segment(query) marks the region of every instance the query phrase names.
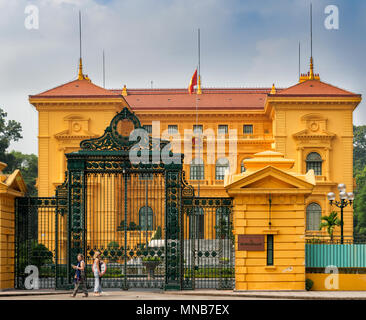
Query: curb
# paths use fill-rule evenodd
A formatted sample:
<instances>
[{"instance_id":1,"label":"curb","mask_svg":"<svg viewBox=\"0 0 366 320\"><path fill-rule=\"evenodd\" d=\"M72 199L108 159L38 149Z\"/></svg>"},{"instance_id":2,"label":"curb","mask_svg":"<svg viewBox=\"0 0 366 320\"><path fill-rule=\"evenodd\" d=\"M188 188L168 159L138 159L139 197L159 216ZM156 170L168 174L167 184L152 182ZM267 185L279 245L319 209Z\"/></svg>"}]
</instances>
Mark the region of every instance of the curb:
<instances>
[{"instance_id":1,"label":"curb","mask_svg":"<svg viewBox=\"0 0 366 320\"><path fill-rule=\"evenodd\" d=\"M3 292L0 292L0 298L3 297L28 296L38 296L53 295L68 294L72 291L49 292L38 292L32 293L34 292L28 292L30 293L24 292L6 293L6 290L3 294Z\"/></svg>"},{"instance_id":2,"label":"curb","mask_svg":"<svg viewBox=\"0 0 366 320\"><path fill-rule=\"evenodd\" d=\"M181 292L173 294L179 295L183 295L190 296L188 295L197 296L207 296L226 297L230 296L231 297L236 297L259 298L272 298L276 299L311 300L366 300L366 297L337 297L315 296L301 296L285 295L265 294L239 293L241 294L229 293L224 294L216 293L210 293L206 292L202 293L196 292L188 293ZM171 294L171 292L168 293Z\"/></svg>"}]
</instances>

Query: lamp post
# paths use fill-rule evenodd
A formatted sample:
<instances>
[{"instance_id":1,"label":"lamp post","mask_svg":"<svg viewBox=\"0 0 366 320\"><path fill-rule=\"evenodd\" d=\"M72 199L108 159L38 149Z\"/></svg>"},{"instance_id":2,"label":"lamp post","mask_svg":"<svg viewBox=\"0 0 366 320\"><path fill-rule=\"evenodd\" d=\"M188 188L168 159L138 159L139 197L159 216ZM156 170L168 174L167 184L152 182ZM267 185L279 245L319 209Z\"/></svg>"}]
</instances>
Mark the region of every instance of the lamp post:
<instances>
[{"instance_id":1,"label":"lamp post","mask_svg":"<svg viewBox=\"0 0 366 320\"><path fill-rule=\"evenodd\" d=\"M330 205L331 205L335 204L337 207L341 209L341 243L342 245L344 241L343 230L343 210L346 206L351 205L354 199L354 194L351 192L347 193L346 190L346 185L342 183L338 184L339 195L340 201L335 200L335 193L331 192L330 191L327 195Z\"/></svg>"}]
</instances>

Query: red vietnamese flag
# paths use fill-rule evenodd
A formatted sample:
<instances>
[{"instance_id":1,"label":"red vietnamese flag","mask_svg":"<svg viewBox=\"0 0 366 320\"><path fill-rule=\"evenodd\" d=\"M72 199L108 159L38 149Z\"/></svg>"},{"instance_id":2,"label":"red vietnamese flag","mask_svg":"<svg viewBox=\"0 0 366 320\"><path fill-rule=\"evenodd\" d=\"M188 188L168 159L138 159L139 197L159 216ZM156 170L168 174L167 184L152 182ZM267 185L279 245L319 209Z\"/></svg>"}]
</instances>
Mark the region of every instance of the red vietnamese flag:
<instances>
[{"instance_id":1,"label":"red vietnamese flag","mask_svg":"<svg viewBox=\"0 0 366 320\"><path fill-rule=\"evenodd\" d=\"M196 69L192 77L188 88L189 94L193 94L192 93L194 89L194 86L198 85L197 84L197 69Z\"/></svg>"}]
</instances>

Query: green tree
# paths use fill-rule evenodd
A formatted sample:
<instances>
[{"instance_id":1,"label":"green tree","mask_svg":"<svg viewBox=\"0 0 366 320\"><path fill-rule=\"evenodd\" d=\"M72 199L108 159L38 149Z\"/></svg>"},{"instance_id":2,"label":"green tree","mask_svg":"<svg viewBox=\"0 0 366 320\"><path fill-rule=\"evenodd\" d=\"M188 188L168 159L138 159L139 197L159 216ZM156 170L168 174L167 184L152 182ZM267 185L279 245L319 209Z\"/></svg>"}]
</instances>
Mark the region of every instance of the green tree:
<instances>
[{"instance_id":1,"label":"green tree","mask_svg":"<svg viewBox=\"0 0 366 320\"><path fill-rule=\"evenodd\" d=\"M21 131L22 131L21 124L14 120L6 120L7 114L4 110L0 108L0 161L7 163L12 156L7 153L6 152L12 141L17 141L22 138Z\"/></svg>"},{"instance_id":2,"label":"green tree","mask_svg":"<svg viewBox=\"0 0 366 320\"><path fill-rule=\"evenodd\" d=\"M363 170L366 165L366 125L362 125L364 126L354 126L353 128L353 132L354 136L353 143L354 148L353 150L354 172L354 176L358 175Z\"/></svg>"},{"instance_id":3,"label":"green tree","mask_svg":"<svg viewBox=\"0 0 366 320\"><path fill-rule=\"evenodd\" d=\"M151 240L158 240L162 238L162 230L160 226L158 226L156 231L154 235Z\"/></svg>"},{"instance_id":4,"label":"green tree","mask_svg":"<svg viewBox=\"0 0 366 320\"><path fill-rule=\"evenodd\" d=\"M12 173L15 169L20 169L28 190L27 194L30 196L37 196L37 190L35 186L38 173L38 160L37 156L33 154L27 155L17 151L7 152L7 150L12 142L22 139L21 131L22 132L21 124L14 120L7 120L7 114L4 110L0 108L0 161L6 163L7 167L4 169L4 173Z\"/></svg>"},{"instance_id":5,"label":"green tree","mask_svg":"<svg viewBox=\"0 0 366 320\"><path fill-rule=\"evenodd\" d=\"M322 216L321 220L325 221L321 223L319 227L320 231L323 228L327 228L327 230L332 242L333 238L334 229L336 226L340 226L341 222L338 218L337 216L337 212L336 211L332 211L328 216Z\"/></svg>"},{"instance_id":6,"label":"green tree","mask_svg":"<svg viewBox=\"0 0 366 320\"><path fill-rule=\"evenodd\" d=\"M366 235L366 165L362 172L358 173L355 178L357 187L355 191L355 198L353 206L354 206L354 231L355 235Z\"/></svg>"},{"instance_id":7,"label":"green tree","mask_svg":"<svg viewBox=\"0 0 366 320\"><path fill-rule=\"evenodd\" d=\"M20 169L24 180L27 187L27 196L37 196L36 181L38 174L38 157L33 154L23 154L18 151L13 151L8 154L8 165L6 169L5 168L5 173L10 173L17 169Z\"/></svg>"},{"instance_id":8,"label":"green tree","mask_svg":"<svg viewBox=\"0 0 366 320\"><path fill-rule=\"evenodd\" d=\"M361 126L353 126L354 135L353 148L354 170L353 172L356 183L355 195L354 206L354 235L366 235L366 125Z\"/></svg>"}]
</instances>

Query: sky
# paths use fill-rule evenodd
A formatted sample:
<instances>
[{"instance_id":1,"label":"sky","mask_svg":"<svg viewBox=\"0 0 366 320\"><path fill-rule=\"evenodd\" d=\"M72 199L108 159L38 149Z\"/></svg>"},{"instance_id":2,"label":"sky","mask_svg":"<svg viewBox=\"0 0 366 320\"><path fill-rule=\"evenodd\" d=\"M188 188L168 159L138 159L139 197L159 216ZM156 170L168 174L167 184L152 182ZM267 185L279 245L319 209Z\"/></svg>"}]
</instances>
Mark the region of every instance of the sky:
<instances>
[{"instance_id":1,"label":"sky","mask_svg":"<svg viewBox=\"0 0 366 320\"><path fill-rule=\"evenodd\" d=\"M19 120L23 129L23 139L11 144L10 150L37 154L38 115L34 107L29 104L27 97L76 79L79 53L78 11L82 12L82 51L84 70L95 84L102 86L102 52L105 51L106 88L122 88L125 83L128 88L150 88L151 84L156 88L186 88L197 64L197 28L201 33L201 71L203 87L270 87L274 82L276 87L286 87L296 84L298 80L298 45L301 44L301 73L309 70L310 45L309 0L101 0L40 0L36 1L10 0L0 0L0 107L8 113L8 119ZM366 0L313 0L313 52L315 72L320 74L321 80L362 95L366 95L366 60ZM339 28L330 30L325 27L324 22L328 15L324 11L329 4L337 6L339 14ZM31 4L38 9L39 24L37 29L27 29L25 22L30 13L25 10ZM354 125L366 124L366 101L360 104L354 113Z\"/></svg>"}]
</instances>

